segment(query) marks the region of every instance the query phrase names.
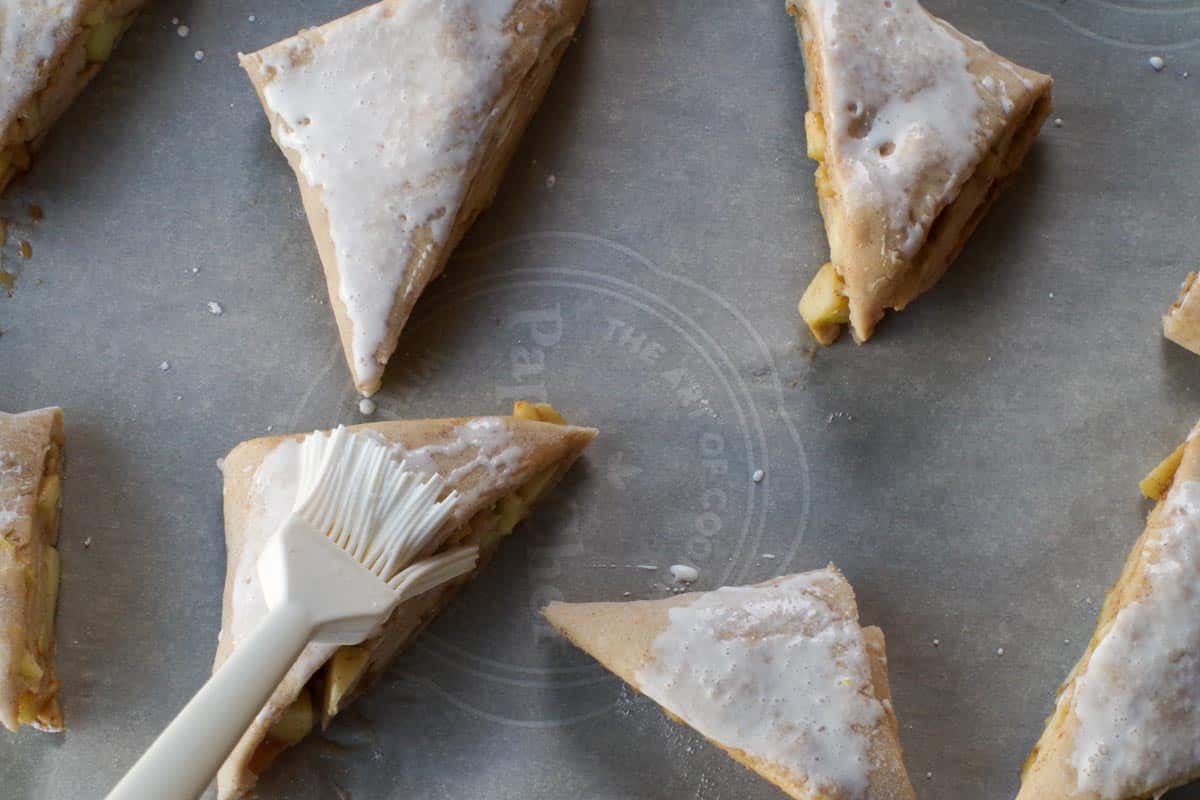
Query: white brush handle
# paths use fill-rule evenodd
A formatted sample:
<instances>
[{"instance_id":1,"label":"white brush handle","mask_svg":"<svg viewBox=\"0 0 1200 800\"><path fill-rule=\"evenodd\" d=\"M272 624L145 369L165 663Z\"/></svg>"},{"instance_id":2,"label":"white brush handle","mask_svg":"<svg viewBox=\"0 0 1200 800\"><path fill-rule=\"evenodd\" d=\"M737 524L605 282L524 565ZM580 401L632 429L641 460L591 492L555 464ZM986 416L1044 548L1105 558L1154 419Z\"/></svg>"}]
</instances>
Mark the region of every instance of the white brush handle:
<instances>
[{"instance_id":1,"label":"white brush handle","mask_svg":"<svg viewBox=\"0 0 1200 800\"><path fill-rule=\"evenodd\" d=\"M248 728L310 639L314 629L310 616L300 604L286 604L272 610L249 637L205 684L108 796L106 800L195 800L205 791L222 763Z\"/></svg>"}]
</instances>

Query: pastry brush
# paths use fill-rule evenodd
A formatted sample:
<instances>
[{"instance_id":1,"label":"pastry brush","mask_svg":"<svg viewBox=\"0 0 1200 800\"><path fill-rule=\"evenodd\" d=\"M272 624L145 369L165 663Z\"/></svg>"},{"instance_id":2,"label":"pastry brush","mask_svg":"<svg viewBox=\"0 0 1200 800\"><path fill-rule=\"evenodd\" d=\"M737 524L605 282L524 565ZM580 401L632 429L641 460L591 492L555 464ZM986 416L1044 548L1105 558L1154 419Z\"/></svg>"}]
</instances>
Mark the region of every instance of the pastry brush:
<instances>
[{"instance_id":1,"label":"pastry brush","mask_svg":"<svg viewBox=\"0 0 1200 800\"><path fill-rule=\"evenodd\" d=\"M437 537L459 497L454 491L439 499L447 487L441 477L421 475L394 459L392 449L372 437L339 428L327 435L319 432L307 436L300 445L300 472L297 494L290 515L265 543L256 565L268 613L110 793L107 800L193 800L203 793L218 769L307 644L351 645L360 643L378 629L400 602L442 585L472 570L478 555L476 547L460 547L435 557L418 558L440 544Z\"/></svg>"}]
</instances>

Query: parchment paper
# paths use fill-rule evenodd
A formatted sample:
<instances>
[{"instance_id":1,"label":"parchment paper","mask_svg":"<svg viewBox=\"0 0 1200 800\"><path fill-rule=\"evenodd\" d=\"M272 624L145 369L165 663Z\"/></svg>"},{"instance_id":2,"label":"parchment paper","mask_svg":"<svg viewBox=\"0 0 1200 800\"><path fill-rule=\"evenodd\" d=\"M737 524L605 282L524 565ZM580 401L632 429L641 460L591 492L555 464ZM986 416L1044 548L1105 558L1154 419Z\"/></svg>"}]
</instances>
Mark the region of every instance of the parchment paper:
<instances>
[{"instance_id":1,"label":"parchment paper","mask_svg":"<svg viewBox=\"0 0 1200 800\"><path fill-rule=\"evenodd\" d=\"M1200 412L1199 359L1161 338L1159 320L1200 250L1195 193L1200 181L1200 4L1165 0L929 0L930 9L1017 62L1055 74L1056 118L940 287L886 320L867 347L845 342L814 354L794 304L827 251L804 145L802 57L782 2L594 1L497 197L415 312L389 370L375 418L506 413L514 397L547 397L571 420L600 427L603 434L551 500L367 698L278 762L261 785L263 798L775 799L779 794L547 632L535 612L545 601L663 597L676 562L698 567L702 589L837 563L856 587L863 621L884 628L908 765L921 798L1000 800L1014 796L1020 767L1148 509L1136 481L1184 437ZM361 421L296 187L235 56L356 8L354 1L179 2L149 8L50 138L33 171L0 198L12 238L31 241L34 257L21 263L10 241L4 264L21 268L13 298L0 298L0 409L64 406L68 439L58 643L67 735L0 735L0 797L63 800L102 796L208 675L219 621L223 558L219 457L245 437ZM29 202L45 209L45 220L27 224Z\"/></svg>"}]
</instances>

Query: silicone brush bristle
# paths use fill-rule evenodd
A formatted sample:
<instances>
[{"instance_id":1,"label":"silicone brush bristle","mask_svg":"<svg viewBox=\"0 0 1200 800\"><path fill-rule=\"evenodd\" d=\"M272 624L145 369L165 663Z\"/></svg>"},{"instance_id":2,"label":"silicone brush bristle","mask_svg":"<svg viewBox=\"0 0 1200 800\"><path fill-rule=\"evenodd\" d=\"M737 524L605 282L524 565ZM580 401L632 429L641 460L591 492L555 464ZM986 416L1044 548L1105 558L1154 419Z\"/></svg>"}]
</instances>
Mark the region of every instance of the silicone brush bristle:
<instances>
[{"instance_id":1,"label":"silicone brush bristle","mask_svg":"<svg viewBox=\"0 0 1200 800\"><path fill-rule=\"evenodd\" d=\"M424 475L410 468L405 461L397 461L395 449L370 436L352 433L341 425L327 435L316 431L301 442L300 481L293 510L376 576L407 596L413 596L469 571L474 566L478 548L459 548L413 564L413 560L436 549L441 543L438 536L458 500L458 492L446 491L447 485L439 475Z\"/></svg>"}]
</instances>

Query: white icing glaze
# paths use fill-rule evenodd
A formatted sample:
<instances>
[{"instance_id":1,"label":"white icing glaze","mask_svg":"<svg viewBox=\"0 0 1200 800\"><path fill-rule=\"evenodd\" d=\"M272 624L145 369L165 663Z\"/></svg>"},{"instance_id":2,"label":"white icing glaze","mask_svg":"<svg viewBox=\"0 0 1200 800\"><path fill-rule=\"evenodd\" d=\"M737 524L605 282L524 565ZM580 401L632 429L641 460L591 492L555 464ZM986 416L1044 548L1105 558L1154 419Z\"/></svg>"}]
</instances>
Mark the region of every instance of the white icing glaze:
<instances>
[{"instance_id":1,"label":"white icing glaze","mask_svg":"<svg viewBox=\"0 0 1200 800\"><path fill-rule=\"evenodd\" d=\"M263 92L266 105L283 120L279 143L296 153L305 180L320 190L340 275L339 294L353 327L352 346L353 367L360 383L376 380L383 370L376 354L386 338L389 314L405 281L413 252L413 237L425 227L434 246L444 245L468 187L471 165L501 85L500 61L511 44L511 34L503 27L514 0L406 0L376 4L323 30L310 51L305 38L297 37L291 46L264 51L265 66L276 73ZM292 60L298 52L311 56ZM409 293L423 288L407 285Z\"/></svg>"},{"instance_id":2,"label":"white icing glaze","mask_svg":"<svg viewBox=\"0 0 1200 800\"><path fill-rule=\"evenodd\" d=\"M984 106L976 80L969 70L965 45L912 0L809 0L816 13L809 23L820 27L823 84L831 114L825 114L832 168L842 170L841 191L850 209L887 214L890 229L900 237L898 248L908 258L921 246L941 205L954 199L982 150L978 116ZM915 215L910 216L914 189L922 175L939 168L947 177L940 196L919 198Z\"/></svg>"},{"instance_id":3,"label":"white icing glaze","mask_svg":"<svg viewBox=\"0 0 1200 800\"><path fill-rule=\"evenodd\" d=\"M232 616L230 633L235 644L249 634L268 611L258 578L257 563L262 548L267 540L283 523L291 513L298 487L300 460L300 443L286 438L268 453L254 474L250 496L250 509L232 591Z\"/></svg>"},{"instance_id":4,"label":"white icing glaze","mask_svg":"<svg viewBox=\"0 0 1200 800\"><path fill-rule=\"evenodd\" d=\"M1093 652L1084 672L1075 681L1072 692L1064 693L1062 702L1072 702L1078 725L1070 763L1077 771L1078 790L1110 800L1137 796L1183 778L1200 766L1200 740L1194 734L1200 727L1200 483L1188 481L1174 486L1165 501L1169 521L1145 547L1148 594L1122 608Z\"/></svg>"},{"instance_id":5,"label":"white icing glaze","mask_svg":"<svg viewBox=\"0 0 1200 800\"><path fill-rule=\"evenodd\" d=\"M655 638L651 650L652 658L636 675L641 690L709 738L786 769L797 778L838 798L864 798L871 768L869 732L882 718L884 710L873 692L865 643L859 623L830 607L826 601L834 575L828 570L791 577L773 586L726 588L700 595L694 602L670 609L668 627Z\"/></svg>"},{"instance_id":6,"label":"white icing glaze","mask_svg":"<svg viewBox=\"0 0 1200 800\"><path fill-rule=\"evenodd\" d=\"M13 119L24 101L40 87L42 76L40 70L44 62L53 56L57 43L69 36L83 7L83 0L0 0L0 130Z\"/></svg>"},{"instance_id":7,"label":"white icing glaze","mask_svg":"<svg viewBox=\"0 0 1200 800\"><path fill-rule=\"evenodd\" d=\"M515 443L507 422L501 417L480 417L471 419L454 429L451 440L444 444L432 444L409 450L401 444L393 444L396 452L414 468L426 472L441 472L449 484L460 492L460 501L451 518L462 520L478 503L478 497L489 490L496 480L519 466L524 456L524 450ZM440 471L436 457L459 457L468 452L472 452L471 457L447 473ZM465 485L467 477L478 470L483 470L485 474L472 488Z\"/></svg>"},{"instance_id":8,"label":"white icing glaze","mask_svg":"<svg viewBox=\"0 0 1200 800\"><path fill-rule=\"evenodd\" d=\"M997 62L1007 71L1027 90L1031 91L1035 88L1033 81L1023 76L1013 65L1006 61L1002 60ZM984 47L983 42L976 42L982 47Z\"/></svg>"},{"instance_id":9,"label":"white icing glaze","mask_svg":"<svg viewBox=\"0 0 1200 800\"><path fill-rule=\"evenodd\" d=\"M19 481L25 471L24 464L19 461L15 453L9 452L0 452L0 480L8 480L17 486L17 493L21 491L20 487L29 481ZM0 506L0 534L4 533L23 516L17 509L11 506L19 504L20 497L11 499L10 503Z\"/></svg>"}]
</instances>

